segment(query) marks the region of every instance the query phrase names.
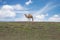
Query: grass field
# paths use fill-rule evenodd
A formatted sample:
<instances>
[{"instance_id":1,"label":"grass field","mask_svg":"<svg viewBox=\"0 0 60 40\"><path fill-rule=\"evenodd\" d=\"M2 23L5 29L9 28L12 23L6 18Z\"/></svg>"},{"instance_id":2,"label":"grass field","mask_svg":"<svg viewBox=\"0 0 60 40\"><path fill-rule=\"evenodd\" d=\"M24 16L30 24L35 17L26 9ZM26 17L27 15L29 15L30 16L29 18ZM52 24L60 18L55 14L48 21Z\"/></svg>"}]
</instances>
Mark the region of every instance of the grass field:
<instances>
[{"instance_id":1,"label":"grass field","mask_svg":"<svg viewBox=\"0 0 60 40\"><path fill-rule=\"evenodd\" d=\"M29 22L31 23L25 22L0 22L0 40L60 40L60 23L58 22L35 22L33 23Z\"/></svg>"}]
</instances>

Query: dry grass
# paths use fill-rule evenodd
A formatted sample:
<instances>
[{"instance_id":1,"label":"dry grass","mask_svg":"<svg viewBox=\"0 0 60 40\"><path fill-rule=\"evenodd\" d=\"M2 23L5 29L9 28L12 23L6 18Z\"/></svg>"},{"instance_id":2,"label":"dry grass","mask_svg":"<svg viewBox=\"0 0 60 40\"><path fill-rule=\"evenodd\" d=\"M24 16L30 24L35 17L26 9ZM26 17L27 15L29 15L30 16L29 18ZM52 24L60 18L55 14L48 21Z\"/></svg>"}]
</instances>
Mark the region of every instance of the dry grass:
<instances>
[{"instance_id":1,"label":"dry grass","mask_svg":"<svg viewBox=\"0 0 60 40\"><path fill-rule=\"evenodd\" d=\"M0 22L0 40L60 40L60 23L56 22L57 23L53 22L34 22L34 23L33 25L30 21L30 23L24 22Z\"/></svg>"}]
</instances>

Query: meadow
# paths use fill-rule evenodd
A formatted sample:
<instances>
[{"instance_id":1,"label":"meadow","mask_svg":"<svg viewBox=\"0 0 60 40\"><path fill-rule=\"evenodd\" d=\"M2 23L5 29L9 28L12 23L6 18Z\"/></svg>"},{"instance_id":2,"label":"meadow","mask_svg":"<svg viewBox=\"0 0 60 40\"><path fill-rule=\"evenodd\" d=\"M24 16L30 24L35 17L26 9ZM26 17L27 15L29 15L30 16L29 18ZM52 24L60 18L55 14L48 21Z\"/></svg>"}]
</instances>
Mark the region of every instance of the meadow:
<instances>
[{"instance_id":1,"label":"meadow","mask_svg":"<svg viewBox=\"0 0 60 40\"><path fill-rule=\"evenodd\" d=\"M60 22L33 22L35 23L29 22L30 23L26 22L0 22L0 40L60 40Z\"/></svg>"}]
</instances>

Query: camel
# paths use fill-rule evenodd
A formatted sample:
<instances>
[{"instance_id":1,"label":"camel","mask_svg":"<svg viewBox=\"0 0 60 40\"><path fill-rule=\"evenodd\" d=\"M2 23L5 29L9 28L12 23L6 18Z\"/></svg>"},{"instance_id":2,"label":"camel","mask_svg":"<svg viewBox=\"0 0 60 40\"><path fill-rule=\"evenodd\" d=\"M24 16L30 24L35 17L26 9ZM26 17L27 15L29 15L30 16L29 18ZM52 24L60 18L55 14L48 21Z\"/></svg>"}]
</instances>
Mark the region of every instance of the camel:
<instances>
[{"instance_id":1,"label":"camel","mask_svg":"<svg viewBox=\"0 0 60 40\"><path fill-rule=\"evenodd\" d=\"M24 14L26 18L30 20L31 18L32 20L33 23L33 16L30 14L26 15L28 14Z\"/></svg>"}]
</instances>

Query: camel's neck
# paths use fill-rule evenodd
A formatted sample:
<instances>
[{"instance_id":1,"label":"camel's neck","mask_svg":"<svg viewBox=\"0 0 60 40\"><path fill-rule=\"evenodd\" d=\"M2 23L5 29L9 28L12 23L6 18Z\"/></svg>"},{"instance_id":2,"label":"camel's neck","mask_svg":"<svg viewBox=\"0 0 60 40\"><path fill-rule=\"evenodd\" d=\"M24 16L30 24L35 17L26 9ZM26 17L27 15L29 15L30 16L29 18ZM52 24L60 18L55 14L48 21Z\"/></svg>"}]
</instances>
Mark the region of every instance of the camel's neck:
<instances>
[{"instance_id":1,"label":"camel's neck","mask_svg":"<svg viewBox=\"0 0 60 40\"><path fill-rule=\"evenodd\" d=\"M28 17L26 13L25 15L27 17Z\"/></svg>"}]
</instances>

